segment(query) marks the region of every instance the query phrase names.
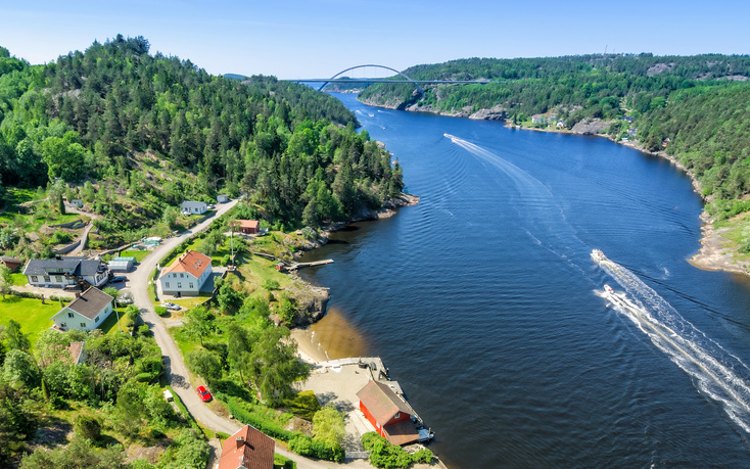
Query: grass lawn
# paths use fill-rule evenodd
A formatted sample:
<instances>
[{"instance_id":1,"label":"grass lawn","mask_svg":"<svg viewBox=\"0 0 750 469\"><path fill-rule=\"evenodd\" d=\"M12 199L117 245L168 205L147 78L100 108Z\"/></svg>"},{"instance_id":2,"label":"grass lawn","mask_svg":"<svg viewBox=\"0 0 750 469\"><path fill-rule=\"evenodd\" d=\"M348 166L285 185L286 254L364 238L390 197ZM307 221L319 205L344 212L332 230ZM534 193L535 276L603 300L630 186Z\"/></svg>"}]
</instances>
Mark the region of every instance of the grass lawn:
<instances>
[{"instance_id":1,"label":"grass lawn","mask_svg":"<svg viewBox=\"0 0 750 469\"><path fill-rule=\"evenodd\" d=\"M202 304L210 298L209 296L201 296L197 297L193 297L174 299L168 301L178 305L186 309L191 309L196 306Z\"/></svg>"},{"instance_id":2,"label":"grass lawn","mask_svg":"<svg viewBox=\"0 0 750 469\"><path fill-rule=\"evenodd\" d=\"M247 293L253 296L266 295L267 290L263 287L268 283L277 282L279 286L279 290L288 290L294 283L294 279L288 275L275 270L275 266L276 262L259 256L252 256L244 263L237 268L242 278L241 286ZM227 279L235 279L236 277L228 275Z\"/></svg>"},{"instance_id":3,"label":"grass lawn","mask_svg":"<svg viewBox=\"0 0 750 469\"><path fill-rule=\"evenodd\" d=\"M57 301L46 300L44 304L38 299L9 296L0 301L0 324L6 325L12 319L19 323L23 332L27 334L32 345L34 344L40 333L52 326L51 317L61 309L61 304Z\"/></svg>"},{"instance_id":4,"label":"grass lawn","mask_svg":"<svg viewBox=\"0 0 750 469\"><path fill-rule=\"evenodd\" d=\"M99 328L107 335L114 334L121 332L130 333L124 326L126 320L125 317L125 308L115 308L112 314L103 322ZM117 319L119 313L119 323Z\"/></svg>"},{"instance_id":5,"label":"grass lawn","mask_svg":"<svg viewBox=\"0 0 750 469\"><path fill-rule=\"evenodd\" d=\"M136 262L140 263L145 257L152 252L148 250L138 250L132 249L134 250L127 250L120 252L119 257L131 257L135 258Z\"/></svg>"},{"instance_id":6,"label":"grass lawn","mask_svg":"<svg viewBox=\"0 0 750 469\"><path fill-rule=\"evenodd\" d=\"M12 281L12 285L17 286L22 286L27 284L28 280L26 276L21 273L12 273L11 276Z\"/></svg>"}]
</instances>

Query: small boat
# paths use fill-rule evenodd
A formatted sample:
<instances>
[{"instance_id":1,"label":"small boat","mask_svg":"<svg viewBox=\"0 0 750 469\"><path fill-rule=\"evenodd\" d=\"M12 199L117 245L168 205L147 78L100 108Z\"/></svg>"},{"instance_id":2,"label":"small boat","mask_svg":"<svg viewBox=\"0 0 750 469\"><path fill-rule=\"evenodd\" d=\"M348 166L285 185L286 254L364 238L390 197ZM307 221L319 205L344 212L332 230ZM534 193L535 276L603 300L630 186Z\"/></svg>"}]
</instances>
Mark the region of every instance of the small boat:
<instances>
[{"instance_id":1,"label":"small boat","mask_svg":"<svg viewBox=\"0 0 750 469\"><path fill-rule=\"evenodd\" d=\"M614 294L614 290L607 284L605 284L604 287L604 289L606 293L611 295Z\"/></svg>"},{"instance_id":2,"label":"small boat","mask_svg":"<svg viewBox=\"0 0 750 469\"><path fill-rule=\"evenodd\" d=\"M601 250L597 249L593 249L591 252L591 256L594 261L599 262L604 261L606 258L604 254Z\"/></svg>"}]
</instances>

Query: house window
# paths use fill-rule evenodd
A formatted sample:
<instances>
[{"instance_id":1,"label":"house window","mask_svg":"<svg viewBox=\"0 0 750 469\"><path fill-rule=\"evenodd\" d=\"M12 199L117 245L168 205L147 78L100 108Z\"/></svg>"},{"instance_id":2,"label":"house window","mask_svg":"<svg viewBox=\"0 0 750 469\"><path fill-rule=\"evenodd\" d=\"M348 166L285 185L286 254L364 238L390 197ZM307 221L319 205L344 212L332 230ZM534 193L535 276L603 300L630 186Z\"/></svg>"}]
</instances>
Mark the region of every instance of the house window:
<instances>
[{"instance_id":1,"label":"house window","mask_svg":"<svg viewBox=\"0 0 750 469\"><path fill-rule=\"evenodd\" d=\"M182 286L181 282L178 282L177 284L177 288L180 289L182 288Z\"/></svg>"},{"instance_id":2,"label":"house window","mask_svg":"<svg viewBox=\"0 0 750 469\"><path fill-rule=\"evenodd\" d=\"M194 289L194 284L191 282L189 285L190 290L191 289Z\"/></svg>"},{"instance_id":3,"label":"house window","mask_svg":"<svg viewBox=\"0 0 750 469\"><path fill-rule=\"evenodd\" d=\"M182 273L179 274L180 278L184 278L184 274Z\"/></svg>"},{"instance_id":4,"label":"house window","mask_svg":"<svg viewBox=\"0 0 750 469\"><path fill-rule=\"evenodd\" d=\"M46 283L50 282L51 278L50 280L50 276L45 275L44 278L44 282L48 282Z\"/></svg>"},{"instance_id":5,"label":"house window","mask_svg":"<svg viewBox=\"0 0 750 469\"><path fill-rule=\"evenodd\" d=\"M61 282L59 283L63 282L63 277L61 276L56 276L55 278L56 282Z\"/></svg>"},{"instance_id":6,"label":"house window","mask_svg":"<svg viewBox=\"0 0 750 469\"><path fill-rule=\"evenodd\" d=\"M31 276L31 282L35 283L38 282L38 276Z\"/></svg>"},{"instance_id":7,"label":"house window","mask_svg":"<svg viewBox=\"0 0 750 469\"><path fill-rule=\"evenodd\" d=\"M166 288L170 288L170 286L169 282L165 282L165 286Z\"/></svg>"},{"instance_id":8,"label":"house window","mask_svg":"<svg viewBox=\"0 0 750 469\"><path fill-rule=\"evenodd\" d=\"M71 312L68 312L68 317L73 318L74 316L75 315Z\"/></svg>"},{"instance_id":9,"label":"house window","mask_svg":"<svg viewBox=\"0 0 750 469\"><path fill-rule=\"evenodd\" d=\"M394 415L393 419L398 419L400 416L400 412L398 412Z\"/></svg>"},{"instance_id":10,"label":"house window","mask_svg":"<svg viewBox=\"0 0 750 469\"><path fill-rule=\"evenodd\" d=\"M80 325L83 329L84 328L86 327L86 323L82 322L81 321Z\"/></svg>"},{"instance_id":11,"label":"house window","mask_svg":"<svg viewBox=\"0 0 750 469\"><path fill-rule=\"evenodd\" d=\"M60 326L61 328L65 328L67 327L67 323L63 322L61 324L60 322Z\"/></svg>"},{"instance_id":12,"label":"house window","mask_svg":"<svg viewBox=\"0 0 750 469\"><path fill-rule=\"evenodd\" d=\"M94 320L96 322L98 322L99 318L97 315Z\"/></svg>"}]
</instances>

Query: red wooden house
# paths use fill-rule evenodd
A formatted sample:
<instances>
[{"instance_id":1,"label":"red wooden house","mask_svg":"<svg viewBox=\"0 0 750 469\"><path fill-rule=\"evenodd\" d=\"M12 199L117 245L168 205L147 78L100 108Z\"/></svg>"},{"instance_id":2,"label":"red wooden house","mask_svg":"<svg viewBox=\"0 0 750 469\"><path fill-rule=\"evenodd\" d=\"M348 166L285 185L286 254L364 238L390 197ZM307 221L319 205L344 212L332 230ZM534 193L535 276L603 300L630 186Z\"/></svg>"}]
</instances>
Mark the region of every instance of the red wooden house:
<instances>
[{"instance_id":1,"label":"red wooden house","mask_svg":"<svg viewBox=\"0 0 750 469\"><path fill-rule=\"evenodd\" d=\"M238 230L240 232L244 234L257 234L259 230L259 220L235 220L235 226Z\"/></svg>"},{"instance_id":2,"label":"red wooden house","mask_svg":"<svg viewBox=\"0 0 750 469\"><path fill-rule=\"evenodd\" d=\"M360 409L379 434L395 445L404 445L418 441L420 436L414 423L411 419L415 412L408 403L394 392L387 384L372 380L357 393Z\"/></svg>"}]
</instances>

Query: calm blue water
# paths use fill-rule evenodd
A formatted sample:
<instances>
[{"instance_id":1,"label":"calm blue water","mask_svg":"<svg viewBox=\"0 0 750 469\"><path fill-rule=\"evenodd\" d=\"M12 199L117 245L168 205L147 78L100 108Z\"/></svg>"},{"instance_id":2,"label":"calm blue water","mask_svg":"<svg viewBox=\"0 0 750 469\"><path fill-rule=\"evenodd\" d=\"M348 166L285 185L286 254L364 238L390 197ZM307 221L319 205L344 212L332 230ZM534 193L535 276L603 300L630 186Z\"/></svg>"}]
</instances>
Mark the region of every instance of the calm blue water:
<instances>
[{"instance_id":1,"label":"calm blue water","mask_svg":"<svg viewBox=\"0 0 750 469\"><path fill-rule=\"evenodd\" d=\"M505 129L501 124L377 109L359 104L352 95L336 95L353 111L373 138L384 142L403 166L408 191L421 196L421 203L387 220L356 225L356 230L336 234L336 241L311 255L334 258L337 263L309 272L313 280L332 289L331 307L337 307L367 338L373 353L382 357L420 415L438 433L432 449L453 468L524 467L749 467L750 389L748 385L750 354L750 283L728 274L699 271L685 261L699 246L701 204L688 179L665 162L602 139ZM629 316L595 294L606 282L644 310ZM612 276L590 259L591 248L601 248L617 270Z\"/></svg>"}]
</instances>

